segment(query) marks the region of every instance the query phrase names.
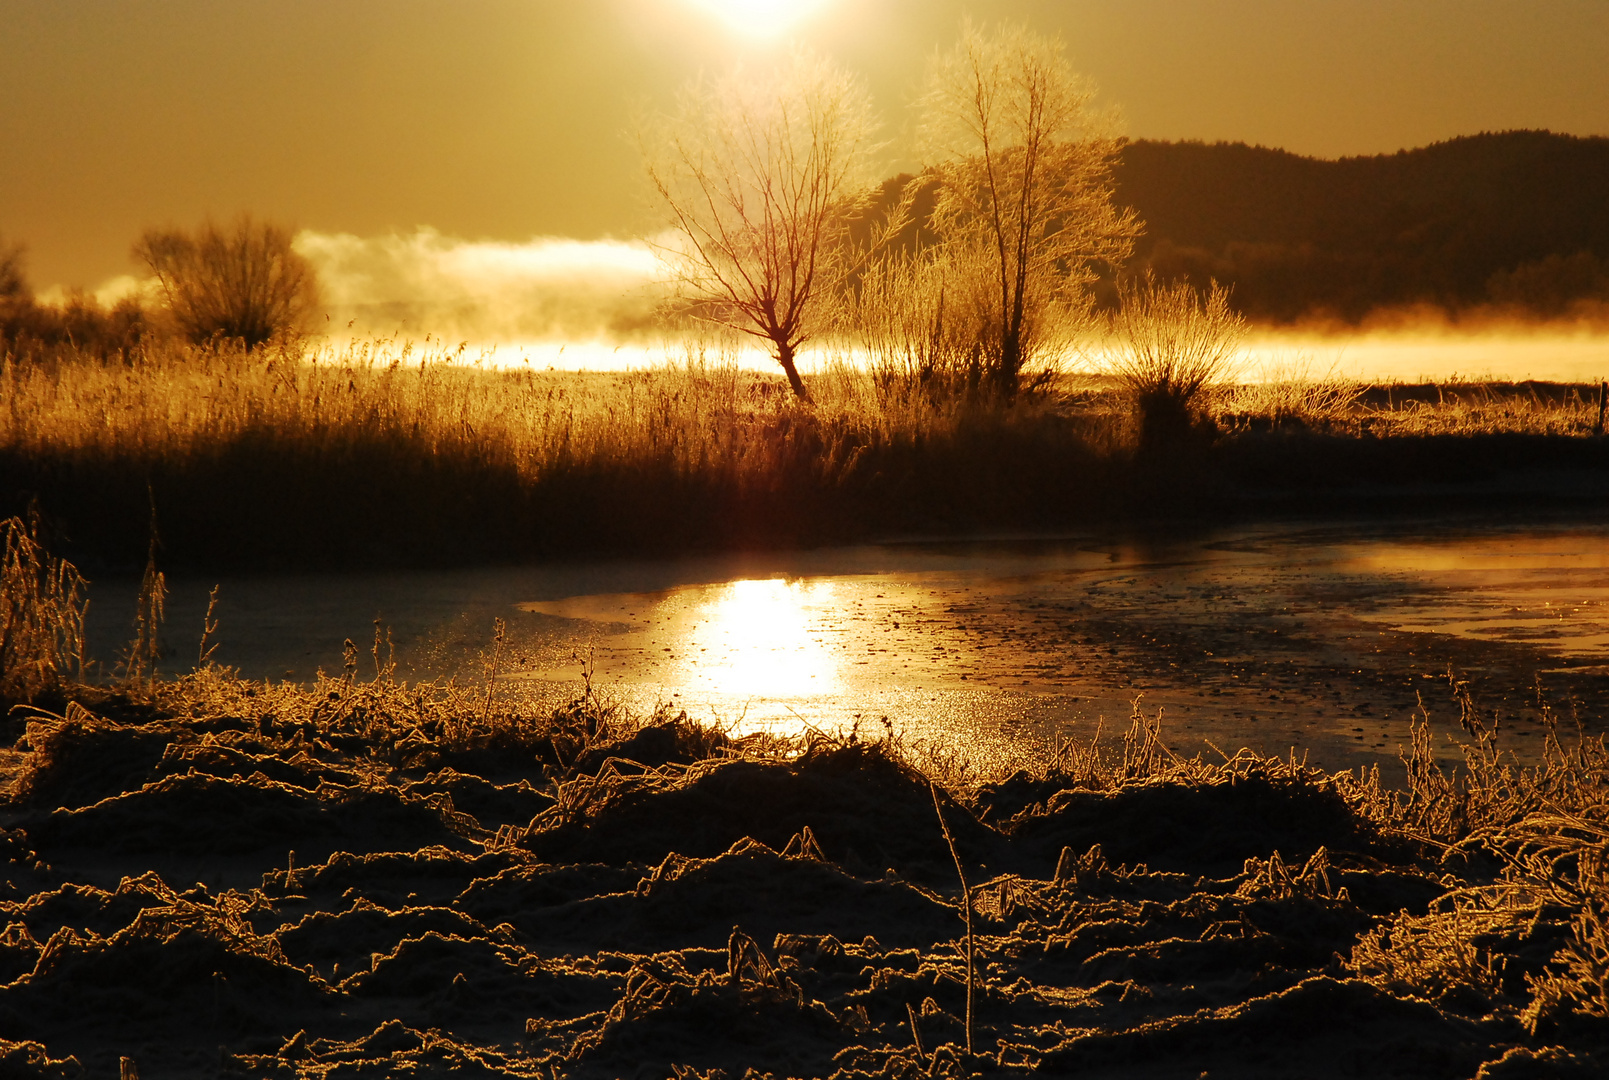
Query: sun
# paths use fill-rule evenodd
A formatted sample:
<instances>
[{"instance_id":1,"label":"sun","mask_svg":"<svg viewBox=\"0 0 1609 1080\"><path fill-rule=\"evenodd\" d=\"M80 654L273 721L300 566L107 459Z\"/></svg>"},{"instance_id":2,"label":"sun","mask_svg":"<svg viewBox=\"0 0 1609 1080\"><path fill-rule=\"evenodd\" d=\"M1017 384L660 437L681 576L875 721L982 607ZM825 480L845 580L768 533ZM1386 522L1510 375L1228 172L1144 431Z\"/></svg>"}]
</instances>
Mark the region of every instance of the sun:
<instances>
[{"instance_id":1,"label":"sun","mask_svg":"<svg viewBox=\"0 0 1609 1080\"><path fill-rule=\"evenodd\" d=\"M693 0L694 4L718 17L734 30L746 36L757 38L775 38L825 4L826 0Z\"/></svg>"}]
</instances>

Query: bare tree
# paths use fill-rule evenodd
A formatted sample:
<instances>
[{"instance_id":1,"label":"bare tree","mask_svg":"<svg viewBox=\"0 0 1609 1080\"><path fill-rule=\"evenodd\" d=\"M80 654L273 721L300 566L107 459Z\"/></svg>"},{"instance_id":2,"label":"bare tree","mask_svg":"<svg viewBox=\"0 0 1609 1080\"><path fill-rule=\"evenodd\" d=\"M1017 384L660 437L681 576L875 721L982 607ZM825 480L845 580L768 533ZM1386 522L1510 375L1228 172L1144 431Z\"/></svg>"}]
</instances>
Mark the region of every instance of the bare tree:
<instances>
[{"instance_id":1,"label":"bare tree","mask_svg":"<svg viewBox=\"0 0 1609 1080\"><path fill-rule=\"evenodd\" d=\"M697 81L684 91L675 114L655 118L643 137L648 176L680 241L670 252L682 296L704 317L766 340L797 398L809 397L796 367L797 348L823 325L824 303L837 291L854 264L846 242L848 217L862 192L874 123L869 96L859 82L824 60L797 52L771 75L758 77L740 70L713 82Z\"/></svg>"},{"instance_id":2,"label":"bare tree","mask_svg":"<svg viewBox=\"0 0 1609 1080\"><path fill-rule=\"evenodd\" d=\"M967 251L954 262L986 268L987 288L973 291L982 298L987 335L981 343L995 388L1008 395L1015 394L1025 363L1042 347L1054 321L1087 311L1095 267L1126 260L1140 227L1131 212L1117 210L1112 203L1112 166L1122 141L1109 132L1109 123L1092 109L1093 88L1068 67L1061 42L1010 26L986 35L968 21L955 48L934 58L921 104L924 143L938 184L932 221L942 244Z\"/></svg>"},{"instance_id":3,"label":"bare tree","mask_svg":"<svg viewBox=\"0 0 1609 1080\"><path fill-rule=\"evenodd\" d=\"M221 339L242 341L248 349L264 344L277 333L298 329L318 304L317 280L309 263L293 249L291 231L241 215L227 232L209 221L193 234L177 229L147 231L134 245L133 255L150 269L177 325L187 338L198 343Z\"/></svg>"}]
</instances>

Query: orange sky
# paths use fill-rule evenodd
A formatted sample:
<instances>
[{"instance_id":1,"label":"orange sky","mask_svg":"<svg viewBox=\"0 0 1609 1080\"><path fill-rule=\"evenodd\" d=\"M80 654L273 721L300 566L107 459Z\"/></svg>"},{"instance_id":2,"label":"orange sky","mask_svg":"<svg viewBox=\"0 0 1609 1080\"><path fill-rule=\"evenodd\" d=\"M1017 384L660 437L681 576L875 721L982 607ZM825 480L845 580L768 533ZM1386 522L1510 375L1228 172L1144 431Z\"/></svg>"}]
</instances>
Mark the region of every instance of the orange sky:
<instances>
[{"instance_id":1,"label":"orange sky","mask_svg":"<svg viewBox=\"0 0 1609 1080\"><path fill-rule=\"evenodd\" d=\"M688 0L0 0L0 234L27 242L33 284L91 284L129 269L127 247L141 228L249 210L299 226L366 235L430 225L450 235L490 238L631 236L642 224L637 154L625 136L633 101L662 102L691 74L780 47L745 38ZM1074 65L1097 80L1106 101L1122 105L1131 137L1246 140L1324 156L1387 151L1483 130L1538 126L1578 134L1609 134L1609 0L818 0L822 8L794 33L867 77L896 137L905 119L903 104L934 47L949 42L961 16L1016 19L1065 36Z\"/></svg>"}]
</instances>

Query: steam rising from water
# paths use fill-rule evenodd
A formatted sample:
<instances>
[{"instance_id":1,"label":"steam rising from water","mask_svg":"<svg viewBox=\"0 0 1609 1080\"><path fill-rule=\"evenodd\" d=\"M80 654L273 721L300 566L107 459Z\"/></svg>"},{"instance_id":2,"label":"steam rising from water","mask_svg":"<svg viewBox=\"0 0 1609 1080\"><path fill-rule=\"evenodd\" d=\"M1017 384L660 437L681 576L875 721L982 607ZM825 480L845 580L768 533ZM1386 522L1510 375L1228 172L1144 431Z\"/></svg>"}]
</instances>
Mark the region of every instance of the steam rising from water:
<instances>
[{"instance_id":1,"label":"steam rising from water","mask_svg":"<svg viewBox=\"0 0 1609 1080\"><path fill-rule=\"evenodd\" d=\"M1411 327L1332 333L1269 330L1253 334L1248 340L1239 381L1258 382L1271 379L1336 376L1371 383L1437 381L1526 380L1591 383L1609 376L1609 333L1568 326L1508 324L1459 329L1442 326Z\"/></svg>"},{"instance_id":2,"label":"steam rising from water","mask_svg":"<svg viewBox=\"0 0 1609 1080\"><path fill-rule=\"evenodd\" d=\"M661 262L647 242L539 237L523 243L460 240L422 227L412 234L371 237L303 231L294 246L317 270L332 333L460 340L481 345L518 342L630 342L643 340L652 328L654 309L664 297Z\"/></svg>"},{"instance_id":3,"label":"steam rising from water","mask_svg":"<svg viewBox=\"0 0 1609 1080\"><path fill-rule=\"evenodd\" d=\"M303 231L295 244L319 276L331 342L379 337L422 343L428 338L451 353L461 341L494 364L532 363L564 369L615 370L656 365L685 356L686 345L656 329L654 314L669 294L667 270L650 241L537 237L523 243L463 240L424 226L413 233L370 237ZM1361 328L1337 326L1257 330L1247 339L1236 381L1251 382L1339 378L1373 383L1495 379L1594 382L1609 376L1609 319L1533 324L1495 319L1450 321L1445 313L1428 311ZM127 275L106 281L91 295L106 307L131 294L156 302L152 282ZM777 366L764 350L752 343L722 346L721 355L745 367L774 372ZM809 372L830 355L854 361L853 351L807 344L800 366ZM1091 342L1080 367L1098 372L1107 365L1104 344ZM58 286L39 295L45 303L64 303L69 295Z\"/></svg>"},{"instance_id":4,"label":"steam rising from water","mask_svg":"<svg viewBox=\"0 0 1609 1080\"><path fill-rule=\"evenodd\" d=\"M537 237L523 243L463 240L423 227L411 234L371 237L303 231L295 244L319 274L332 337L392 336L419 341L428 336L451 347L462 341L478 349L497 347L497 362L530 361L562 368L640 367L664 362L668 352L654 326L654 310L668 296L665 268L650 242ZM1247 341L1240 381L1334 376L1376 382L1478 378L1589 381L1609 375L1609 334L1565 325L1532 327L1497 323L1463 327L1427 320L1371 329L1258 331ZM734 357L743 365L770 371L775 365L762 350L751 348ZM1098 344L1089 352L1090 366L1100 369L1104 351ZM816 366L808 351L802 366Z\"/></svg>"}]
</instances>

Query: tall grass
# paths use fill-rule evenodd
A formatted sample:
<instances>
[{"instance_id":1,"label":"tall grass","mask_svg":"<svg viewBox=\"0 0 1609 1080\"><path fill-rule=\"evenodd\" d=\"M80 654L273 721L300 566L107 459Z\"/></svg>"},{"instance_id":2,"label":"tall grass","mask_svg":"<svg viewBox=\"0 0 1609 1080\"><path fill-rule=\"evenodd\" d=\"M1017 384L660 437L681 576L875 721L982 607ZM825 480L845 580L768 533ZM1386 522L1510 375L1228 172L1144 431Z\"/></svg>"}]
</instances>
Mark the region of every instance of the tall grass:
<instances>
[{"instance_id":1,"label":"tall grass","mask_svg":"<svg viewBox=\"0 0 1609 1080\"><path fill-rule=\"evenodd\" d=\"M522 557L559 552L666 548L733 543L807 542L879 528L932 527L1010 511L1009 506L1056 506L1093 457L1085 424L1057 416L1050 400L1013 409L959 400L925 402L884 394L866 373L840 367L813 379L811 406L795 402L780 379L739 369L718 348L697 348L660 370L584 375L475 365L457 354L368 341L320 353L165 345L143 350L127 364L14 356L0 361L0 456L16 486L8 497L38 493L47 511L74 523L74 540L133 567L152 497L170 562L325 563Z\"/></svg>"},{"instance_id":2,"label":"tall grass","mask_svg":"<svg viewBox=\"0 0 1609 1080\"><path fill-rule=\"evenodd\" d=\"M1548 731L1541 763L1524 767L1499 749L1497 718L1478 709L1464 683L1452 681L1466 740L1463 767L1447 771L1434 760L1427 719L1414 727L1411 747L1403 754L1408 783L1405 791L1374 794L1361 808L1382 825L1434 851L1462 879L1423 914L1405 912L1360 939L1347 964L1355 973L1388 989L1441 1000L1474 990L1491 999L1524 1000L1517 1018L1534 1033L1573 1014L1609 1019L1609 784L1609 751L1602 736L1560 740L1556 719L1544 700L1540 708ZM1561 924L1556 949L1543 965L1520 963L1543 923Z\"/></svg>"},{"instance_id":3,"label":"tall grass","mask_svg":"<svg viewBox=\"0 0 1609 1080\"><path fill-rule=\"evenodd\" d=\"M1511 383L1476 383L1453 380L1442 384L1401 385L1363 389L1354 413L1360 429L1376 436L1403 435L1461 435L1510 434L1584 436L1594 434L1599 405L1590 387L1529 382Z\"/></svg>"},{"instance_id":4,"label":"tall grass","mask_svg":"<svg viewBox=\"0 0 1609 1080\"><path fill-rule=\"evenodd\" d=\"M960 398L996 397L1013 400L1020 392L1031 399L1056 385L1092 324L1087 302L1036 297L1024 322L1009 373L1000 355L996 282L992 281L987 254L967 245L948 245L915 255L894 254L872 262L839 307L839 340L855 350L884 403L916 399L935 406Z\"/></svg>"},{"instance_id":5,"label":"tall grass","mask_svg":"<svg viewBox=\"0 0 1609 1080\"><path fill-rule=\"evenodd\" d=\"M1190 433L1206 393L1233 377L1247 321L1230 307L1228 291L1215 283L1201 295L1188 282L1160 283L1150 274L1119 287L1120 306L1112 316L1112 335L1117 347L1113 372L1133 396L1141 447L1156 448L1177 444Z\"/></svg>"},{"instance_id":6,"label":"tall grass","mask_svg":"<svg viewBox=\"0 0 1609 1080\"><path fill-rule=\"evenodd\" d=\"M193 455L222 440L286 441L313 451L335 452L359 440L412 446L436 455L469 457L511 470L521 478L539 478L580 460L605 461L635 454L661 455L679 464L717 460L731 468L749 447L735 436L738 426L773 421L785 412L771 381L718 365L693 364L674 369L674 377L642 372L581 379L569 375L458 364L456 354L368 341L320 354L173 346L145 351L127 365L7 363L0 371L6 441L10 447L155 461Z\"/></svg>"},{"instance_id":7,"label":"tall grass","mask_svg":"<svg viewBox=\"0 0 1609 1080\"><path fill-rule=\"evenodd\" d=\"M1330 369L1317 373L1306 359L1289 364L1267 365L1255 372L1253 380L1220 389L1213 397L1208 408L1216 426L1228 428L1257 424L1270 427L1297 426L1323 430L1345 425L1356 416L1367 387Z\"/></svg>"},{"instance_id":8,"label":"tall grass","mask_svg":"<svg viewBox=\"0 0 1609 1080\"><path fill-rule=\"evenodd\" d=\"M31 702L48 692L58 690L70 679L82 676L87 584L71 564L51 554L40 542L37 517L26 520L14 516L0 523L0 542L4 548L0 561L0 703Z\"/></svg>"},{"instance_id":9,"label":"tall grass","mask_svg":"<svg viewBox=\"0 0 1609 1080\"><path fill-rule=\"evenodd\" d=\"M1591 435L1595 407L1580 387L1365 388L1300 380L1249 389L1199 387L1191 408L1215 421L1194 426L1189 478L1173 458L1145 456L1146 413L1134 414L1134 389L1111 376L1046 372L1040 386L1009 399L974 389L963 355L906 341L937 311L922 309L868 362L834 362L810 377L811 403L796 402L781 379L740 369L718 344L693 345L659 369L605 374L498 368L451 352L377 340L315 350L284 344L253 351L168 342L146 344L111 362L71 350L0 351L0 513L19 513L33 497L71 543L66 553L83 567L142 567L153 504L167 568L405 565L838 541L890 533L1078 527L1119 513L1192 512L1242 475L1276 485L1293 470L1291 448L1242 438L1266 430L1297 430L1311 436L1302 482L1351 479L1349 455L1366 440L1372 475L1417 470L1430 452L1448 475L1514 464L1509 446L1394 449L1394 442L1517 432L1546 436ZM1567 454L1590 457L1601 441L1587 439Z\"/></svg>"},{"instance_id":10,"label":"tall grass","mask_svg":"<svg viewBox=\"0 0 1609 1080\"><path fill-rule=\"evenodd\" d=\"M1208 397L1205 408L1218 427L1225 431L1302 428L1350 437L1407 438L1509 435L1579 437L1596 435L1599 403L1593 386L1534 382L1469 382L1366 384L1331 373L1313 374L1299 363L1290 368L1262 371L1256 381L1223 387Z\"/></svg>"}]
</instances>

